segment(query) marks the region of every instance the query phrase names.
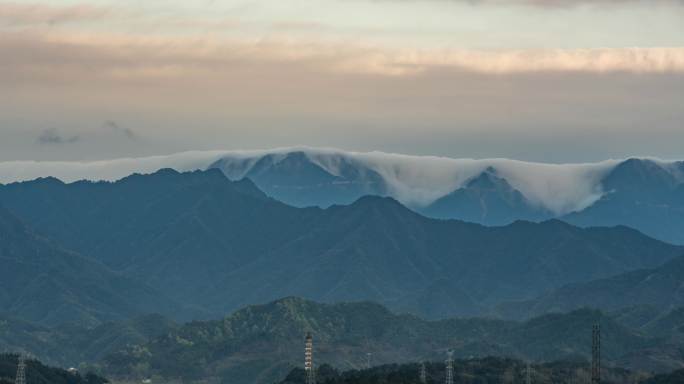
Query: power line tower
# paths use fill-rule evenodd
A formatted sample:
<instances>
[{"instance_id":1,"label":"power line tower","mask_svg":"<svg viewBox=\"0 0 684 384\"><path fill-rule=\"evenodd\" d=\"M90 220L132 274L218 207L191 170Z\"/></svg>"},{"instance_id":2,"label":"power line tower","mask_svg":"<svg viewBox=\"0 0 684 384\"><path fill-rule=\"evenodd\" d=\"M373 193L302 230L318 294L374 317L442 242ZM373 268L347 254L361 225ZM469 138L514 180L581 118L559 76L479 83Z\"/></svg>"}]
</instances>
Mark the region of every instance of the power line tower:
<instances>
[{"instance_id":1,"label":"power line tower","mask_svg":"<svg viewBox=\"0 0 684 384\"><path fill-rule=\"evenodd\" d=\"M453 352L454 351L450 350L447 352L448 356L446 362L446 373L445 384L452 384L454 383L453 378Z\"/></svg>"},{"instance_id":2,"label":"power line tower","mask_svg":"<svg viewBox=\"0 0 684 384\"><path fill-rule=\"evenodd\" d=\"M304 367L306 375L306 384L316 384L315 370L313 360L313 338L310 332L306 334L305 347L305 360Z\"/></svg>"},{"instance_id":3,"label":"power line tower","mask_svg":"<svg viewBox=\"0 0 684 384\"><path fill-rule=\"evenodd\" d=\"M531 384L532 382L532 378L531 365L529 361L527 361L526 366L526 381L525 379L526 384Z\"/></svg>"},{"instance_id":4,"label":"power line tower","mask_svg":"<svg viewBox=\"0 0 684 384\"><path fill-rule=\"evenodd\" d=\"M427 382L427 378L426 367L425 362L421 362L420 367L420 381L422 384L426 384Z\"/></svg>"},{"instance_id":5,"label":"power line tower","mask_svg":"<svg viewBox=\"0 0 684 384\"><path fill-rule=\"evenodd\" d=\"M23 354L18 355L18 363L17 372L15 380L15 384L26 384L26 378L25 374L26 366L25 359Z\"/></svg>"},{"instance_id":6,"label":"power line tower","mask_svg":"<svg viewBox=\"0 0 684 384\"><path fill-rule=\"evenodd\" d=\"M593 326L592 331L592 355L591 378L591 384L600 384L601 380L601 355L600 350L601 346L600 323L596 322Z\"/></svg>"}]
</instances>

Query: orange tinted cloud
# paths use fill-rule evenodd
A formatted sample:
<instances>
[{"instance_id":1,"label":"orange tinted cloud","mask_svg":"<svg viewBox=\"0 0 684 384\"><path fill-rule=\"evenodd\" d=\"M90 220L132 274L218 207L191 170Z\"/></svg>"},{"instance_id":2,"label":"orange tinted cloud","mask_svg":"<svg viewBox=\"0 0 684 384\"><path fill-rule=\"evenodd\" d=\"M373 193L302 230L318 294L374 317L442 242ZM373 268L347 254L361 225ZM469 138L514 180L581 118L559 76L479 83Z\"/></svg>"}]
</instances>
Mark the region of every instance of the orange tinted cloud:
<instances>
[{"instance_id":1,"label":"orange tinted cloud","mask_svg":"<svg viewBox=\"0 0 684 384\"><path fill-rule=\"evenodd\" d=\"M8 3L0 3L0 23L17 26L23 26L39 24L48 24L50 25L69 22L98 20L112 14L113 10L105 7L100 7L83 4L68 6L54 6L43 4L25 4L14 2Z\"/></svg>"},{"instance_id":2,"label":"orange tinted cloud","mask_svg":"<svg viewBox=\"0 0 684 384\"><path fill-rule=\"evenodd\" d=\"M2 57L0 61L6 69L5 73L24 74L24 78L59 71L79 73L85 68L94 75L122 78L171 78L191 75L214 74L233 66L263 63L300 63L316 70L334 73L353 73L389 76L408 76L431 70L454 69L478 73L495 74L543 72L586 72L597 73L618 72L653 73L684 72L684 47L580 49L478 50L396 49L361 44L269 39L254 40L217 37L177 37L76 34L53 32L49 34L27 32L23 33L7 33L0 37L0 50L13 53Z\"/></svg>"}]
</instances>

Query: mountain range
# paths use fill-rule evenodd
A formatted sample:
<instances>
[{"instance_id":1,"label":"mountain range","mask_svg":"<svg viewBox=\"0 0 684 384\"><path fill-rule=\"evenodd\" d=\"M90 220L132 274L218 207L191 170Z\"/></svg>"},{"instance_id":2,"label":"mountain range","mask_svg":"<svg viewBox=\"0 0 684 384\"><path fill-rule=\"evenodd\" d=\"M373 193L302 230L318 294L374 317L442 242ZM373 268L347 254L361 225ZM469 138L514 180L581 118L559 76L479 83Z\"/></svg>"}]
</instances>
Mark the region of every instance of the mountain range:
<instances>
[{"instance_id":1,"label":"mountain range","mask_svg":"<svg viewBox=\"0 0 684 384\"><path fill-rule=\"evenodd\" d=\"M587 359L590 326L601 318L606 362L647 372L683 368L684 314L684 247L657 240L626 226L580 227L558 219L544 219L552 209L543 209L506 181L504 172L490 166L458 191L436 200L433 204L461 204L459 210L473 220L483 212L461 201L477 197L487 216L510 220L525 214L529 221L516 220L506 225L488 226L445 217L429 218L389 196L362 196L345 205L295 207L277 200L256 185L286 169L302 172L306 154L284 160L277 156L263 162L255 173L233 181L222 167L184 173L165 168L150 174L134 174L115 181L78 181L67 183L53 177L0 185L0 258L5 268L0 269L0 348L36 350L46 362L66 366L82 364L115 378L160 377L167 379L231 378L232 382L276 382L298 362L304 332L316 333L317 356L341 368L358 368L369 351L378 364L443 358L444 351L452 347L460 357L508 356L542 361ZM637 196L647 186L655 198L638 202L646 207L678 194L679 185L644 161L628 161L615 166L604 180ZM617 192L600 196L586 211L609 204ZM374 184L348 185L349 199L354 188L379 188L381 178ZM504 218L502 207L528 207ZM642 175L642 187L623 187L638 184L633 174ZM674 192L657 195L666 187ZM345 184L339 179L329 185Z\"/></svg>"},{"instance_id":2,"label":"mountain range","mask_svg":"<svg viewBox=\"0 0 684 384\"><path fill-rule=\"evenodd\" d=\"M0 186L0 203L29 226L62 247L75 251L106 273L139 282L125 287L150 287L139 300L155 304L146 310L170 314L191 313L194 318L215 317L249 304L268 302L279 297L294 295L327 302L373 300L393 308L435 318L457 315L470 316L488 314L490 308L506 301L528 300L566 284L581 283L639 269L655 267L684 253L684 248L657 241L626 227L581 229L554 219L540 223L518 221L503 227L487 227L462 221L429 219L410 210L391 198L364 196L348 206L335 205L326 209L292 207L268 197L248 179L231 181L216 169L183 173L165 169L149 175L133 175L115 182L82 181L66 184L52 177ZM25 290L34 276L46 273L43 263L41 269L15 282ZM19 312L26 320L41 321L47 315L27 311ZM4 251L12 255L12 243L22 241L10 236ZM116 315L103 312L99 320L116 319ZM136 292L125 295L130 300L138 299ZM59 291L43 288L51 295ZM58 324L58 317L46 323ZM130 310L127 315L142 314Z\"/></svg>"},{"instance_id":3,"label":"mountain range","mask_svg":"<svg viewBox=\"0 0 684 384\"><path fill-rule=\"evenodd\" d=\"M166 298L147 285L113 271L96 261L66 250L30 230L18 219L4 209L0 207L0 259L2 263L0 270L0 306L4 312L43 324L55 324L65 322L76 322L84 324L97 324L106 319L124 319L135 314L148 311L168 312L180 308L171 300Z\"/></svg>"},{"instance_id":4,"label":"mountain range","mask_svg":"<svg viewBox=\"0 0 684 384\"><path fill-rule=\"evenodd\" d=\"M293 150L273 153L260 153L249 157L227 154L208 167L221 169L230 179L249 178L270 196L292 205L325 207L334 204L348 204L365 195L391 196L416 211L430 217L461 220L489 225L504 225L519 220L541 221L556 218L584 227L626 225L667 242L684 244L684 162L668 162L652 159L632 159L591 164L559 165L528 163L505 160L469 160L411 157L387 154L365 154L308 150Z\"/></svg>"},{"instance_id":5,"label":"mountain range","mask_svg":"<svg viewBox=\"0 0 684 384\"><path fill-rule=\"evenodd\" d=\"M416 211L434 218L452 218L489 225L506 225L518 220L540 221L557 218L583 227L625 225L637 229L655 238L672 243L684 244L684 162L637 158L581 164L545 164L502 159L455 159L442 157L412 156L374 152L365 153L315 148L284 148L275 150L191 152L135 159L121 159L93 162L0 162L0 182L26 181L39 177L53 176L69 182L82 179L115 181L135 172L150 173L165 167L183 171L217 168L232 180L250 179L269 196L290 205L301 207L314 206L348 205L365 195L389 196Z\"/></svg>"}]
</instances>

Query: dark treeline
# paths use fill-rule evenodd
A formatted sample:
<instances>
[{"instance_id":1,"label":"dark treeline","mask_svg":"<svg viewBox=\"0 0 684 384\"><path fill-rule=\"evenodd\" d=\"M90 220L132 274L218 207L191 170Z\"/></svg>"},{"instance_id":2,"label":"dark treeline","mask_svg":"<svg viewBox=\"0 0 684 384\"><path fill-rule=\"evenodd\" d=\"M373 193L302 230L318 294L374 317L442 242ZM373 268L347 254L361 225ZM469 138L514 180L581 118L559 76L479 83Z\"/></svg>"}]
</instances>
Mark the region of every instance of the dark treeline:
<instances>
[{"instance_id":1,"label":"dark treeline","mask_svg":"<svg viewBox=\"0 0 684 384\"><path fill-rule=\"evenodd\" d=\"M461 360L454 360L454 382L461 384L509 384L525 382L527 371L527 364L523 361L511 359L490 357L481 359ZM421 367L419 363L397 365L384 365L361 370L352 370L341 372L328 365L321 365L316 372L317 383L322 384L421 384L420 375ZM530 364L531 381L536 384L565 384L586 383L590 382L590 368L587 362L556 362L541 364ZM615 383L625 384L634 383L640 383L649 377L645 374L636 373L621 369L605 368L602 373L602 382L606 384ZM445 383L445 364L441 362L430 362L425 364L427 384ZM296 368L290 372L280 384L304 384L306 380L305 371L301 368ZM662 381L662 383L674 383L674 381Z\"/></svg>"}]
</instances>

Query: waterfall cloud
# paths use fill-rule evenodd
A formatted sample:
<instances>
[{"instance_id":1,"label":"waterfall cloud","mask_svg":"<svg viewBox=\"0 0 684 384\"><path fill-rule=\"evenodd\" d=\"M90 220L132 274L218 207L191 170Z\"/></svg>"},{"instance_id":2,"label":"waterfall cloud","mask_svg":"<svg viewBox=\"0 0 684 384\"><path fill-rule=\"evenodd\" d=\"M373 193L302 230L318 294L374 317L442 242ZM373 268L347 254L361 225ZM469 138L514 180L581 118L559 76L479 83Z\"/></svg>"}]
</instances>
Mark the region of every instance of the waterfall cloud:
<instances>
[{"instance_id":1,"label":"waterfall cloud","mask_svg":"<svg viewBox=\"0 0 684 384\"><path fill-rule=\"evenodd\" d=\"M332 174L339 174L341 164L350 165L360 170L362 175L372 170L383 177L390 195L409 206L424 206L464 185L469 180L491 167L514 188L518 190L532 202L559 215L582 209L592 204L604 194L600 181L622 160L609 160L593 163L563 164L553 164L530 162L507 159L460 159L444 157L406 155L380 152L357 152L322 148L293 147L267 150L196 151L162 156L118 159L86 162L46 161L16 161L0 162L0 182L7 183L51 176L69 183L80 179L97 180L116 180L133 173L150 173L162 168L171 168L181 171L205 169L220 160L219 164L230 179L243 178L262 156L271 155L278 161L293 152L303 152L309 160ZM664 169L675 169L672 162L657 160Z\"/></svg>"}]
</instances>

